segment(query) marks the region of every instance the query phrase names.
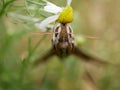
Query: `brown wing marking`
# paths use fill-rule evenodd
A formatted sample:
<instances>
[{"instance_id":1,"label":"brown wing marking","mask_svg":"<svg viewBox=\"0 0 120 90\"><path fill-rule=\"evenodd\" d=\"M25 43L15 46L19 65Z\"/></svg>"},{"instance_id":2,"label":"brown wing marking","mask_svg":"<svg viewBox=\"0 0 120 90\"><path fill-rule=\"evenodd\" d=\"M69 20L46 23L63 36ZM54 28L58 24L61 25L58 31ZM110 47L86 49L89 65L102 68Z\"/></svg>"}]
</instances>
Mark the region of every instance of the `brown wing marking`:
<instances>
[{"instance_id":1,"label":"brown wing marking","mask_svg":"<svg viewBox=\"0 0 120 90\"><path fill-rule=\"evenodd\" d=\"M46 62L49 58L55 55L55 52L53 48L46 53L46 54L41 57L40 57L35 61L35 65L39 65L38 64Z\"/></svg>"},{"instance_id":2,"label":"brown wing marking","mask_svg":"<svg viewBox=\"0 0 120 90\"><path fill-rule=\"evenodd\" d=\"M110 65L113 64L106 61L99 59L99 58L92 55L88 54L84 52L80 49L76 47L75 46L73 53L74 55L78 57L83 59L84 61L89 63L89 62L99 65Z\"/></svg>"}]
</instances>

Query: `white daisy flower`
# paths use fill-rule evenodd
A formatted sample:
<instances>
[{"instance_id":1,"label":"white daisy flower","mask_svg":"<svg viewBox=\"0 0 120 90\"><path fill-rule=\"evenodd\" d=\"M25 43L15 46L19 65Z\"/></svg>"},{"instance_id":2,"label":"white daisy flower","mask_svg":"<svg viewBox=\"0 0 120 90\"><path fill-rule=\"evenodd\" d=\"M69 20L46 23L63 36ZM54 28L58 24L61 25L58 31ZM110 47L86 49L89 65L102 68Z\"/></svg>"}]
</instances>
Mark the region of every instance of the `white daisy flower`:
<instances>
[{"instance_id":1,"label":"white daisy flower","mask_svg":"<svg viewBox=\"0 0 120 90\"><path fill-rule=\"evenodd\" d=\"M40 23L36 23L35 26L39 29L43 31L46 31L47 27L47 26L51 26L49 25L59 19L59 23L60 22L64 21L62 20L66 21L63 19L66 19L66 17L70 19L68 20L64 23L69 22L71 22L73 18L74 17L71 18L70 16L74 16L73 15L72 11L71 13L72 9L73 8L69 7L71 4L72 0L67 0L66 8L68 5L69 9L65 8L67 9L63 8L62 8L58 6L57 6L54 4L50 2L46 1L47 5L46 3L46 6L44 6L44 10L50 13L54 14L54 15L47 18ZM65 10L67 10L67 13L65 13L65 17L63 14L64 14ZM70 13L70 15L68 15L69 11ZM60 17L60 14L62 18L58 18ZM64 12L62 13L60 12Z\"/></svg>"}]
</instances>

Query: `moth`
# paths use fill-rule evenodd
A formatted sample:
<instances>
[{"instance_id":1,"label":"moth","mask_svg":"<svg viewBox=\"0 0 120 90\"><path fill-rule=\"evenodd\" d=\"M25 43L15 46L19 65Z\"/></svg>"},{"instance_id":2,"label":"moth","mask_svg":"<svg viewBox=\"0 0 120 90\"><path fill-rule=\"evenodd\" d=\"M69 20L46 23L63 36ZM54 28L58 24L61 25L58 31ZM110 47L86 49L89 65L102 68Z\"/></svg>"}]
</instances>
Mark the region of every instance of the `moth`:
<instances>
[{"instance_id":1,"label":"moth","mask_svg":"<svg viewBox=\"0 0 120 90\"><path fill-rule=\"evenodd\" d=\"M35 62L35 64L39 64L43 62L45 62L51 57L55 55L56 55L60 58L63 59L61 58L66 58L68 56L72 54L79 58L81 58L83 61L90 62L98 64L107 64L109 63L105 61L100 59L99 58L92 55L88 54L84 52L79 48L76 46L75 41L75 40L72 27L69 24L65 23L67 24L61 23L56 23L53 28L52 43L52 48L43 56L38 58Z\"/></svg>"},{"instance_id":2,"label":"moth","mask_svg":"<svg viewBox=\"0 0 120 90\"><path fill-rule=\"evenodd\" d=\"M46 54L41 57L40 57L35 61L35 65L36 65L46 62L48 59L49 61L49 58L55 55L57 55L61 60L72 54L73 55L88 63L92 63L96 65L107 65L112 64L95 56L90 54L86 53L76 46L75 41L75 40L74 36L73 31L70 25L66 23L67 24L61 23L56 23L53 28L52 43L52 47ZM91 75L90 71L86 70L85 73L85 78L89 81L96 87L96 82L93 76Z\"/></svg>"}]
</instances>

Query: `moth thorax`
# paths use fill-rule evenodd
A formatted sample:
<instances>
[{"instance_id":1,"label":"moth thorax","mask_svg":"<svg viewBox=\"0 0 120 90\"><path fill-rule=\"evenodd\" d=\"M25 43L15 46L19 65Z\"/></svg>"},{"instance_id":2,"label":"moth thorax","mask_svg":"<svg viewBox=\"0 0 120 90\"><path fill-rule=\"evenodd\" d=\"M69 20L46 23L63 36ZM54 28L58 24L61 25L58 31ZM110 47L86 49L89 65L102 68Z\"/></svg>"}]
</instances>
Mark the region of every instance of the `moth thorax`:
<instances>
[{"instance_id":1,"label":"moth thorax","mask_svg":"<svg viewBox=\"0 0 120 90\"><path fill-rule=\"evenodd\" d=\"M62 42L65 43L63 42L73 43L74 45L74 40L73 31L71 27L69 26L71 25L65 24L56 24L53 29L53 39L52 37L53 41L53 44L62 43Z\"/></svg>"},{"instance_id":2,"label":"moth thorax","mask_svg":"<svg viewBox=\"0 0 120 90\"><path fill-rule=\"evenodd\" d=\"M74 40L73 31L69 24L62 24L58 23L60 24L56 24L53 29L53 35L52 42L55 49L56 50L60 53L63 54L67 54L71 52L74 46Z\"/></svg>"}]
</instances>

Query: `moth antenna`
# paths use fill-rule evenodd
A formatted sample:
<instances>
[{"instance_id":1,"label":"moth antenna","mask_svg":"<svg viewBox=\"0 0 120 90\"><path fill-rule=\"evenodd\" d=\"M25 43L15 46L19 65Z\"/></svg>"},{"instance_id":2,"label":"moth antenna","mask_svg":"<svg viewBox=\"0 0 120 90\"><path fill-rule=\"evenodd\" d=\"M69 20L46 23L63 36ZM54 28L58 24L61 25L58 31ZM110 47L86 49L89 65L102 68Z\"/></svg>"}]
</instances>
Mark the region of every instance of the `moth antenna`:
<instances>
[{"instance_id":1,"label":"moth antenna","mask_svg":"<svg viewBox=\"0 0 120 90\"><path fill-rule=\"evenodd\" d=\"M52 32L33 32L30 34L34 34L45 35L52 35L54 33ZM80 36L84 37L85 38L95 40L99 40L99 38L94 36L85 35L81 34Z\"/></svg>"},{"instance_id":2,"label":"moth antenna","mask_svg":"<svg viewBox=\"0 0 120 90\"><path fill-rule=\"evenodd\" d=\"M101 39L95 36L92 36L81 34L80 35L74 34L79 37L80 36L87 39L98 40L99 40Z\"/></svg>"},{"instance_id":3,"label":"moth antenna","mask_svg":"<svg viewBox=\"0 0 120 90\"><path fill-rule=\"evenodd\" d=\"M31 32L31 34L35 34L44 35L52 35L52 32Z\"/></svg>"},{"instance_id":4,"label":"moth antenna","mask_svg":"<svg viewBox=\"0 0 120 90\"><path fill-rule=\"evenodd\" d=\"M94 36L82 35L80 36L83 36L85 38L95 40L99 40L100 38Z\"/></svg>"}]
</instances>

